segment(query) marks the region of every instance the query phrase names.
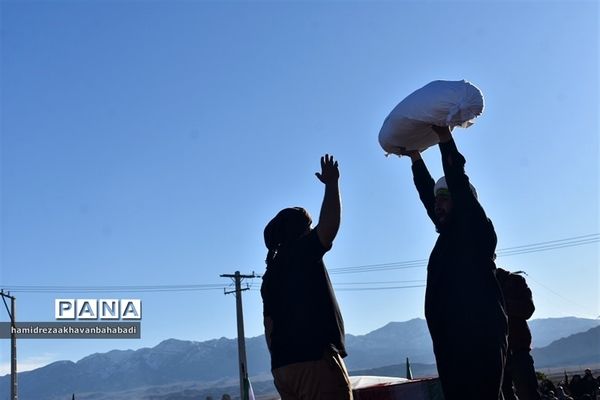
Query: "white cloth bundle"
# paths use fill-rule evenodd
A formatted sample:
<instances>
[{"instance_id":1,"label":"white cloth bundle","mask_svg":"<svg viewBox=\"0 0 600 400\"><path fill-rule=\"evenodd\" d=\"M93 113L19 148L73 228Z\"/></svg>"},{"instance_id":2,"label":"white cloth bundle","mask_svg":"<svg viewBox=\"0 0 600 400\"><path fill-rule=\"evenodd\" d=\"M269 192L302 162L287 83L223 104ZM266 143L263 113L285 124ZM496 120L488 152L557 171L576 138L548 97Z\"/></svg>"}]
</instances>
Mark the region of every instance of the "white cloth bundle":
<instances>
[{"instance_id":1,"label":"white cloth bundle","mask_svg":"<svg viewBox=\"0 0 600 400\"><path fill-rule=\"evenodd\" d=\"M438 137L432 129L432 125L456 127L460 126L466 128L473 124L473 119L482 113L484 106L483 95L479 89L467 81L448 81L436 80L410 94L395 107L385 120L379 134L379 142L382 148L388 153L395 153L398 147L403 147L407 150L423 150L438 143Z\"/></svg>"}]
</instances>

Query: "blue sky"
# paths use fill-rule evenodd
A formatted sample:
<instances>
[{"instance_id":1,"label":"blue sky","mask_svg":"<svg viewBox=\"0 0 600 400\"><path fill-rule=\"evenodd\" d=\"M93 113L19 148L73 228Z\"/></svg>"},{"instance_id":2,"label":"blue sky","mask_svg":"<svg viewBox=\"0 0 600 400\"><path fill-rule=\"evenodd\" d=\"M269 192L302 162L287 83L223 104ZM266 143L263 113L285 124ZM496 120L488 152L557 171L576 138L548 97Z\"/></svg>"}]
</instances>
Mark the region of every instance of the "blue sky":
<instances>
[{"instance_id":1,"label":"blue sky","mask_svg":"<svg viewBox=\"0 0 600 400\"><path fill-rule=\"evenodd\" d=\"M19 342L20 371L61 359L77 360L93 352L154 346L165 338L201 340L236 336L234 296L222 294L230 283L219 274L264 272L263 227L280 208L301 205L317 218L324 188L314 176L322 153L332 153L340 162L343 215L342 229L326 259L349 333L362 335L389 322L423 317L424 287L388 289L423 285L426 274L422 261L413 268L398 268L390 263L427 259L436 236L412 185L409 160L385 156L376 139L382 122L392 108L408 94L434 79L469 80L482 89L487 106L473 127L454 132L458 146L467 159L467 171L499 236L498 249L557 240L566 247L499 257L498 266L528 271L537 307L535 319L571 315L596 319L600 314L598 261L599 199L599 5L593 1L468 2L464 1L334 2L197 2L1 1L1 160L0 287L30 286L30 291L16 291L18 320L54 321L54 298L141 298L143 303L142 340L23 340ZM40 286L192 285L221 284L207 291L39 293ZM244 295L246 336L263 334L258 278ZM423 153L433 176L442 174L437 148ZM341 268L387 263L389 269L347 274ZM0 342L0 374L8 370L10 342ZM572 247L566 239L593 234L590 243Z\"/></svg>"}]
</instances>

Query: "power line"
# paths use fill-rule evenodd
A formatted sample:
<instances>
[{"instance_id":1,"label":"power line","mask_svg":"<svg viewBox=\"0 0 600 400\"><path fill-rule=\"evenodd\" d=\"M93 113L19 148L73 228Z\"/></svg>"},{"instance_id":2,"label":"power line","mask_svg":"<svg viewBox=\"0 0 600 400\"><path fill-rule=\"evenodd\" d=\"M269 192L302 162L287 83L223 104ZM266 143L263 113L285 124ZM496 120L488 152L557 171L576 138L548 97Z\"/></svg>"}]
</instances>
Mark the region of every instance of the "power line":
<instances>
[{"instance_id":1,"label":"power line","mask_svg":"<svg viewBox=\"0 0 600 400\"><path fill-rule=\"evenodd\" d=\"M10 287L19 288L26 288L33 287L45 289L73 289L73 288L89 290L99 290L108 288L115 289L129 290L163 288L171 288L175 289L184 288L204 288L221 287L224 285L215 283L213 284L190 284L182 285L184 284L172 285L120 285L98 286L79 286L57 285L39 285L35 286L23 285L22 286L16 285Z\"/></svg>"},{"instance_id":2,"label":"power line","mask_svg":"<svg viewBox=\"0 0 600 400\"><path fill-rule=\"evenodd\" d=\"M193 288L171 289L167 288L145 289L137 289L131 290L125 289L91 289L93 290L85 289L83 290L78 288L54 290L42 290L30 288L31 289L10 289L13 287L6 287L16 293L59 293L66 294L89 293L148 293L171 292L178 292L182 293L187 292L210 291L223 291L223 285L219 288Z\"/></svg>"},{"instance_id":3,"label":"power line","mask_svg":"<svg viewBox=\"0 0 600 400\"><path fill-rule=\"evenodd\" d=\"M108 287L96 288L76 287L78 286L53 288L52 287L22 286L7 286L6 289L16 293L50 293L65 294L88 293L144 293L167 292L187 292L210 291L223 291L223 285L216 287L183 287L179 288L161 287L136 288L134 289Z\"/></svg>"},{"instance_id":4,"label":"power line","mask_svg":"<svg viewBox=\"0 0 600 400\"><path fill-rule=\"evenodd\" d=\"M357 273L366 272L381 271L393 269L404 269L421 268L427 266L427 259L420 259L418 260L396 262L376 264L372 264L349 267L330 268L329 271L330 274L340 274Z\"/></svg>"},{"instance_id":5,"label":"power line","mask_svg":"<svg viewBox=\"0 0 600 400\"><path fill-rule=\"evenodd\" d=\"M498 250L497 253L498 257L506 256L544 251L570 247L580 246L582 245L596 243L600 241L600 236L597 234L566 239L559 241L553 241L542 243L538 243L525 246L519 246Z\"/></svg>"},{"instance_id":6,"label":"power line","mask_svg":"<svg viewBox=\"0 0 600 400\"><path fill-rule=\"evenodd\" d=\"M392 286L378 287L356 288L335 288L336 292L339 291L365 291L386 290L411 289L412 288L422 288L427 286L425 285L412 285L408 286Z\"/></svg>"},{"instance_id":7,"label":"power line","mask_svg":"<svg viewBox=\"0 0 600 400\"><path fill-rule=\"evenodd\" d=\"M592 311L592 309L578 303L566 297L555 291L549 287L543 284L539 281L535 279L529 274L525 273L526 276L527 274L528 280L533 282L539 286L545 289L551 293L565 301L566 301L576 306L581 309L585 309L587 312ZM590 314L595 314L597 310L595 310Z\"/></svg>"},{"instance_id":8,"label":"power line","mask_svg":"<svg viewBox=\"0 0 600 400\"><path fill-rule=\"evenodd\" d=\"M361 285L382 284L387 284L404 283L408 283L425 282L424 278L417 280L409 280L389 281L367 282L337 282L333 284L334 286L345 285Z\"/></svg>"},{"instance_id":9,"label":"power line","mask_svg":"<svg viewBox=\"0 0 600 400\"><path fill-rule=\"evenodd\" d=\"M336 292L345 291L350 291L348 292L357 291L367 291L390 290L410 289L414 288L423 288L427 286L425 284L419 285L397 286L392 286L370 287L346 288L338 288L334 283L334 288ZM252 288L251 288L248 290L257 292L261 290Z\"/></svg>"},{"instance_id":10,"label":"power line","mask_svg":"<svg viewBox=\"0 0 600 400\"><path fill-rule=\"evenodd\" d=\"M92 292L97 293L140 292L176 292L195 291L218 290L222 290L223 284L191 284L189 285L163 285L133 286L33 286L29 285L23 286L10 286L11 291L23 293L73 293Z\"/></svg>"},{"instance_id":11,"label":"power line","mask_svg":"<svg viewBox=\"0 0 600 400\"><path fill-rule=\"evenodd\" d=\"M173 285L173 287L163 286L142 286L94 287L56 286L38 286L34 287L28 286L10 286L11 291L23 293L115 293L126 292L130 293L143 292L183 292L215 290L223 290L223 284L207 284L205 285ZM378 281L370 282L340 282L332 284L336 287L352 285L385 285L401 283L408 283L425 282L424 278L419 280ZM248 288L255 289L255 283L250 283ZM348 288L339 288L339 290L344 290L351 291L356 289ZM378 289L376 287L367 289L370 290ZM355 290L366 290L363 288L359 288ZM387 290L387 287L382 288Z\"/></svg>"},{"instance_id":12,"label":"power line","mask_svg":"<svg viewBox=\"0 0 600 400\"><path fill-rule=\"evenodd\" d=\"M503 249L500 251L505 251L517 249L526 247L542 245L545 245L553 243L559 243L567 241L585 239L589 239L593 238L597 239L600 237L600 233L589 234L562 239L554 240L536 243L509 247Z\"/></svg>"},{"instance_id":13,"label":"power line","mask_svg":"<svg viewBox=\"0 0 600 400\"><path fill-rule=\"evenodd\" d=\"M98 286L57 286L27 285L5 286L13 292L28 293L116 293L129 292L134 293L157 292L186 292L201 291L222 290L223 285L216 283L210 284L166 285L126 285L120 286L116 285ZM533 253L579 246L600 242L600 232L561 239L509 247L497 250L498 258L516 255ZM387 271L392 270L423 268L427 266L428 259L413 260L333 268L328 269L330 275ZM410 281L389 281L387 282L352 282L338 283L333 286L344 285L384 284L403 283L415 283ZM391 287L351 288L339 288L346 291L358 290L401 289L410 287L400 286Z\"/></svg>"},{"instance_id":14,"label":"power line","mask_svg":"<svg viewBox=\"0 0 600 400\"><path fill-rule=\"evenodd\" d=\"M496 253L499 258L508 256L546 251L559 249L578 246L600 242L600 233L591 234L530 244L505 248L497 250ZM358 273L415 268L422 268L427 266L428 260L426 259L365 265L349 267L333 268L328 269L330 274L341 274Z\"/></svg>"}]
</instances>

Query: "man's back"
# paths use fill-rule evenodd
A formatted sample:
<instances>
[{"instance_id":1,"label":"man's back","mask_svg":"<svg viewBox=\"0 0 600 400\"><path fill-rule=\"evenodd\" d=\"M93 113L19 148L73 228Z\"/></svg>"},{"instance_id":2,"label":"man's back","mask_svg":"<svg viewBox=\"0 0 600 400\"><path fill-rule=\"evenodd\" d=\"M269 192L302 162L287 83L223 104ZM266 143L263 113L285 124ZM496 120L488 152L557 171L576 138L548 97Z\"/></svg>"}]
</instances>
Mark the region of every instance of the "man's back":
<instances>
[{"instance_id":1,"label":"man's back","mask_svg":"<svg viewBox=\"0 0 600 400\"><path fill-rule=\"evenodd\" d=\"M302 237L282 250L273 264L268 269L263 278L263 284L261 289L265 310L272 318L274 327L271 338L272 369L291 363L319 359L326 348L332 345L341 355L345 356L343 320L322 258L326 251L316 235L316 231L312 230L309 234Z\"/></svg>"}]
</instances>

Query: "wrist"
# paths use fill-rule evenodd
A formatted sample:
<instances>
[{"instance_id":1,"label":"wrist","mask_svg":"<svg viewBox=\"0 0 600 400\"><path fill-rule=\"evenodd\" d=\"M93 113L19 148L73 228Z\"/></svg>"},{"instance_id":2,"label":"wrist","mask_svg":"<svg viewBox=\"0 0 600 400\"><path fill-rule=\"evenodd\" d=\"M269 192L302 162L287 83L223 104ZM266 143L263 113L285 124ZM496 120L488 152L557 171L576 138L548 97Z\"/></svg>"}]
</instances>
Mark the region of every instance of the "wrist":
<instances>
[{"instance_id":1,"label":"wrist","mask_svg":"<svg viewBox=\"0 0 600 400\"><path fill-rule=\"evenodd\" d=\"M439 142L442 143L446 143L452 140L452 135L449 133L438 134Z\"/></svg>"},{"instance_id":2,"label":"wrist","mask_svg":"<svg viewBox=\"0 0 600 400\"><path fill-rule=\"evenodd\" d=\"M408 155L413 163L417 161L422 159L420 152L413 152Z\"/></svg>"},{"instance_id":3,"label":"wrist","mask_svg":"<svg viewBox=\"0 0 600 400\"><path fill-rule=\"evenodd\" d=\"M439 126L433 125L432 128L438 137L440 143L447 142L452 139L451 131L453 130L448 126Z\"/></svg>"}]
</instances>

